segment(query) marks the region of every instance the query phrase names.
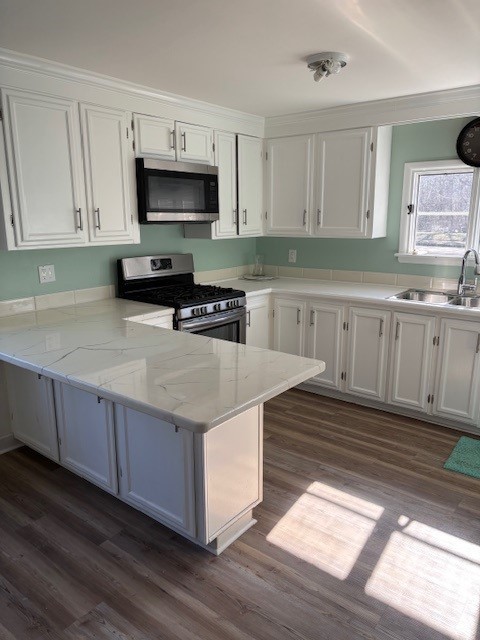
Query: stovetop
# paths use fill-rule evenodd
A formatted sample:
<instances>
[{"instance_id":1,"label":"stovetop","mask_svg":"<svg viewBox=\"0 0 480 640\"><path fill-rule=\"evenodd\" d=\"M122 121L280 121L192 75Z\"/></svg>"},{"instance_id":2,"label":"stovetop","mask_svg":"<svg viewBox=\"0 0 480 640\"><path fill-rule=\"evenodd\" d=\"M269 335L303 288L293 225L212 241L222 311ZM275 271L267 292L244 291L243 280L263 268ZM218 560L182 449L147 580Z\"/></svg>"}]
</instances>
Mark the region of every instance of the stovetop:
<instances>
[{"instance_id":1,"label":"stovetop","mask_svg":"<svg viewBox=\"0 0 480 640\"><path fill-rule=\"evenodd\" d=\"M140 301L178 308L183 308L207 302L212 302L232 299L245 296L245 292L239 290L211 285L190 284L186 285L181 285L163 286L135 293L135 299Z\"/></svg>"}]
</instances>

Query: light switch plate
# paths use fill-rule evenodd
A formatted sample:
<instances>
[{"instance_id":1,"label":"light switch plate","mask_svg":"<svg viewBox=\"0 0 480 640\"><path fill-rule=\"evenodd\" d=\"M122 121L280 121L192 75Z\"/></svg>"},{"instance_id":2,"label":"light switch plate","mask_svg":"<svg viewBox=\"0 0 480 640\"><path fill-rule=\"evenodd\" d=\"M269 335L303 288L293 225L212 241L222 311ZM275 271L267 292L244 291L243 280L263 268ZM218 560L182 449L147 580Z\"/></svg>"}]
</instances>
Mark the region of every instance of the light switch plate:
<instances>
[{"instance_id":1,"label":"light switch plate","mask_svg":"<svg viewBox=\"0 0 480 640\"><path fill-rule=\"evenodd\" d=\"M45 265L43 266L38 266L39 280L41 284L53 282L56 280L55 274L55 270L54 265Z\"/></svg>"},{"instance_id":2,"label":"light switch plate","mask_svg":"<svg viewBox=\"0 0 480 640\"><path fill-rule=\"evenodd\" d=\"M288 262L291 263L296 263L297 257L297 250L295 249L290 249L288 253Z\"/></svg>"}]
</instances>

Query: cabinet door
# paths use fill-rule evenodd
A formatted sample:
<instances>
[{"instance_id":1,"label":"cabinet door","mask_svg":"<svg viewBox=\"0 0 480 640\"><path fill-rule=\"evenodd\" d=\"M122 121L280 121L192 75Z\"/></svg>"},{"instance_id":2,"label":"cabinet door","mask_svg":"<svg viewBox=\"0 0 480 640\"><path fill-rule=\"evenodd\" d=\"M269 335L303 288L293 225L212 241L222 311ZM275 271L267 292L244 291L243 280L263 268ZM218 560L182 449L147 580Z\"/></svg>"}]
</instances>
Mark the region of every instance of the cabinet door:
<instances>
[{"instance_id":1,"label":"cabinet door","mask_svg":"<svg viewBox=\"0 0 480 640\"><path fill-rule=\"evenodd\" d=\"M214 237L219 238L229 238L237 236L237 184L236 143L236 138L235 134L223 132L215 132L215 162L218 168L219 202L219 220L214 223Z\"/></svg>"},{"instance_id":2,"label":"cabinet door","mask_svg":"<svg viewBox=\"0 0 480 640\"><path fill-rule=\"evenodd\" d=\"M151 116L134 114L133 119L134 123L135 145L135 155L155 157L160 159L175 160L176 156L175 145L175 122L172 120Z\"/></svg>"},{"instance_id":3,"label":"cabinet door","mask_svg":"<svg viewBox=\"0 0 480 640\"><path fill-rule=\"evenodd\" d=\"M312 192L313 150L314 135L309 135L269 140L267 146L267 213L266 232L270 235L277 235L296 236L309 235L312 204Z\"/></svg>"},{"instance_id":4,"label":"cabinet door","mask_svg":"<svg viewBox=\"0 0 480 640\"><path fill-rule=\"evenodd\" d=\"M262 194L263 184L263 166L262 159L263 143L261 139L238 135L238 165L239 205L239 235L246 236L257 236L262 235L262 210L263 198Z\"/></svg>"},{"instance_id":5,"label":"cabinet door","mask_svg":"<svg viewBox=\"0 0 480 640\"><path fill-rule=\"evenodd\" d=\"M435 317L403 313L395 313L393 318L392 357L390 381L391 385L389 401L393 404L421 411L427 411L429 407L428 402L429 387L431 378L433 351L434 347L433 343L435 328Z\"/></svg>"},{"instance_id":6,"label":"cabinet door","mask_svg":"<svg viewBox=\"0 0 480 640\"><path fill-rule=\"evenodd\" d=\"M266 349L270 349L270 305L268 296L263 296L247 301L247 320L246 341L247 345Z\"/></svg>"},{"instance_id":7,"label":"cabinet door","mask_svg":"<svg viewBox=\"0 0 480 640\"><path fill-rule=\"evenodd\" d=\"M324 361L326 365L325 371L315 377L312 381L331 388L340 389L343 355L345 309L344 305L337 305L319 302L309 304L308 310L309 325L306 356Z\"/></svg>"},{"instance_id":8,"label":"cabinet door","mask_svg":"<svg viewBox=\"0 0 480 640\"><path fill-rule=\"evenodd\" d=\"M304 301L292 299L275 298L274 303L274 350L280 351L286 353L303 356L304 352L304 320L306 305Z\"/></svg>"},{"instance_id":9,"label":"cabinet door","mask_svg":"<svg viewBox=\"0 0 480 640\"><path fill-rule=\"evenodd\" d=\"M81 111L84 147L90 234L91 242L97 244L116 242L134 242L134 210L132 173L133 161L133 149L127 137L129 129L129 118L126 112L107 108L81 105Z\"/></svg>"},{"instance_id":10,"label":"cabinet door","mask_svg":"<svg viewBox=\"0 0 480 640\"><path fill-rule=\"evenodd\" d=\"M100 400L95 395L61 383L55 382L54 388L60 456L60 463L67 468L111 493L116 494L118 490L113 414L113 404L105 400Z\"/></svg>"},{"instance_id":11,"label":"cabinet door","mask_svg":"<svg viewBox=\"0 0 480 640\"><path fill-rule=\"evenodd\" d=\"M5 365L5 370L13 435L20 441L47 457L59 461L57 434L54 405L52 380L33 372L11 365Z\"/></svg>"},{"instance_id":12,"label":"cabinet door","mask_svg":"<svg viewBox=\"0 0 480 640\"><path fill-rule=\"evenodd\" d=\"M176 156L179 161L213 164L213 133L211 128L178 122L176 124Z\"/></svg>"},{"instance_id":13,"label":"cabinet door","mask_svg":"<svg viewBox=\"0 0 480 640\"><path fill-rule=\"evenodd\" d=\"M85 186L82 168L82 159L78 105L72 100L40 96L27 92L12 90L2 90L2 101L5 121L6 143L16 247L21 248L33 248L83 245L85 241Z\"/></svg>"},{"instance_id":14,"label":"cabinet door","mask_svg":"<svg viewBox=\"0 0 480 640\"><path fill-rule=\"evenodd\" d=\"M316 195L316 235L327 237L362 237L366 235L367 210L370 169L370 156L371 128L335 132L326 134L317 134L316 139L315 185Z\"/></svg>"},{"instance_id":15,"label":"cabinet door","mask_svg":"<svg viewBox=\"0 0 480 640\"><path fill-rule=\"evenodd\" d=\"M387 364L390 327L390 312L379 310L363 308L351 308L349 316L349 339L346 382L346 390L351 393L380 401L385 401Z\"/></svg>"},{"instance_id":16,"label":"cabinet door","mask_svg":"<svg viewBox=\"0 0 480 640\"><path fill-rule=\"evenodd\" d=\"M117 449L119 468L120 495L125 501L154 518L180 531L195 536L195 511L193 449L193 433L182 429L176 430L174 425L140 412L116 405L115 409Z\"/></svg>"},{"instance_id":17,"label":"cabinet door","mask_svg":"<svg viewBox=\"0 0 480 640\"><path fill-rule=\"evenodd\" d=\"M469 423L476 423L478 414L480 375L479 367L480 355L480 324L459 320L442 320L440 338L440 349L434 397L434 413L453 419Z\"/></svg>"}]
</instances>

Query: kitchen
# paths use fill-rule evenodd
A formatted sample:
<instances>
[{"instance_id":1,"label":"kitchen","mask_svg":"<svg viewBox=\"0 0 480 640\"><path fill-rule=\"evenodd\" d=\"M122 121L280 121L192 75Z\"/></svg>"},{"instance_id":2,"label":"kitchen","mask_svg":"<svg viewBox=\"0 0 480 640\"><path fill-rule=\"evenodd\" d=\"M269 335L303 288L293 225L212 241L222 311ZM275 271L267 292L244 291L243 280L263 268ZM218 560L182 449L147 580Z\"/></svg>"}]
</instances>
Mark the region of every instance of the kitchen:
<instances>
[{"instance_id":1,"label":"kitchen","mask_svg":"<svg viewBox=\"0 0 480 640\"><path fill-rule=\"evenodd\" d=\"M230 3L187 3L188 7L140 3L133 31L127 3L109 3L111 14L71 3L2 1L0 186L1 190L0 381L0 578L0 627L5 637L338 638L476 638L479 614L478 479L443 469L460 437L479 442L479 312L475 305L473 253L461 274L464 251L479 248L479 171L475 158L480 100L475 4L442 2L431 23L430 9L408 1L387 11L382 3L302 3L303 12L284 3L247 3L256 16L255 25ZM138 172L169 165L168 190L179 174L196 198L193 182L218 180L219 219L147 221L166 206L147 207ZM157 44L156 58L169 59L169 68L158 69L152 57L153 34L189 16L188 34L201 59L216 61L218 79L206 65L191 65L190 51L172 49L171 38ZM429 70L400 58L399 26L411 23L410 35ZM269 25L277 51L236 41L242 24L258 36ZM219 61L211 54L216 45L231 54ZM436 39L441 32L451 44L443 50ZM311 54L338 47L346 53ZM222 315L217 329L204 323ZM458 70L451 53L465 61Z\"/></svg>"}]
</instances>

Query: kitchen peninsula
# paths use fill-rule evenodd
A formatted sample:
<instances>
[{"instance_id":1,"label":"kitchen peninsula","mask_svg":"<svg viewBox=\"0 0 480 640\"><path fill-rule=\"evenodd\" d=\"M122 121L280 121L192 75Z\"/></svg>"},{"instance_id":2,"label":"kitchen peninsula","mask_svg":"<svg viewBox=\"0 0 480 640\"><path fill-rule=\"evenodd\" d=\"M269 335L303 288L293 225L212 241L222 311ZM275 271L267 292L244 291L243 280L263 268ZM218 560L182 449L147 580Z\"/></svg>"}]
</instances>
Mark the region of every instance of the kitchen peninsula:
<instances>
[{"instance_id":1,"label":"kitchen peninsula","mask_svg":"<svg viewBox=\"0 0 480 640\"><path fill-rule=\"evenodd\" d=\"M12 428L16 438L216 554L218 554L255 522L251 510L262 500L262 446L263 402L324 371L324 362L152 326L153 321L172 314L168 308L114 299L97 302L11 316L0 320L0 357L5 363Z\"/></svg>"}]
</instances>

